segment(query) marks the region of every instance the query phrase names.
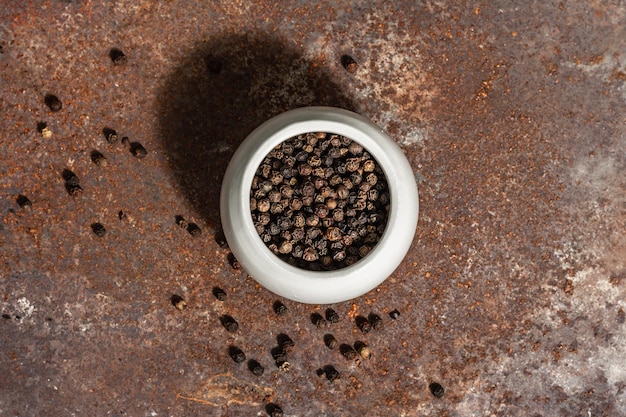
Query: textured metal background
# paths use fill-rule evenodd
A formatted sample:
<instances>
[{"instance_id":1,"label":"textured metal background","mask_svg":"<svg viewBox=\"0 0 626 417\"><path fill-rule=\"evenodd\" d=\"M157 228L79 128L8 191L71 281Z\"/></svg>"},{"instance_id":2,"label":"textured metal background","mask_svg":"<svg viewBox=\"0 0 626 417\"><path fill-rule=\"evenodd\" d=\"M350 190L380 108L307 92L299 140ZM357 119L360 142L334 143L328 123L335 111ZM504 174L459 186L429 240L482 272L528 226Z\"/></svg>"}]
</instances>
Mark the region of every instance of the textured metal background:
<instances>
[{"instance_id":1,"label":"textured metal background","mask_svg":"<svg viewBox=\"0 0 626 417\"><path fill-rule=\"evenodd\" d=\"M6 1L0 9L0 355L0 416L220 416L265 415L269 403L281 405L285 416L626 416L626 301L626 5L622 2L410 2L130 1ZM239 142L262 121L287 109L314 104L333 105L354 110L374 120L402 146L419 181L421 214L413 247L401 266L383 285L361 298L332 306L343 319L328 329L316 329L310 316L327 308L286 302L288 314L276 317L271 307L277 298L228 264L227 253L213 238L219 227L218 198L222 173ZM373 352L370 360L349 361L324 346L323 334L332 333L342 343L367 342ZM295 340L290 372L278 371L270 354L282 332ZM106 126L146 146L147 157L136 159L123 144L108 145L101 131ZM236 345L266 367L260 378L228 357L229 345ZM380 313L385 327L363 334L355 326L355 316ZM64 169L75 171L85 192L80 198L68 196L61 173ZM204 232L195 238L174 223L176 214L198 224ZM331 363L342 373L334 383L318 377L315 370ZM342 54L352 55L359 65L355 75L344 71L339 60ZM47 93L57 94L64 107L54 114L43 103ZM223 313L239 321L239 331L228 334L219 321ZM108 54L116 46L128 57L126 65L114 66ZM109 166L99 168L89 159L92 149L104 153ZM188 306L182 313L171 306L172 293L183 296ZM434 380L446 388L443 398L435 398L427 387ZM223 64L218 75L207 69L209 55ZM97 237L89 226L98 221L107 228L105 237ZM20 193L33 201L30 211L16 204ZM48 124L53 136L45 138L36 129L40 121ZM211 294L217 285L229 294L223 303ZM396 321L387 316L395 308L402 314Z\"/></svg>"}]
</instances>

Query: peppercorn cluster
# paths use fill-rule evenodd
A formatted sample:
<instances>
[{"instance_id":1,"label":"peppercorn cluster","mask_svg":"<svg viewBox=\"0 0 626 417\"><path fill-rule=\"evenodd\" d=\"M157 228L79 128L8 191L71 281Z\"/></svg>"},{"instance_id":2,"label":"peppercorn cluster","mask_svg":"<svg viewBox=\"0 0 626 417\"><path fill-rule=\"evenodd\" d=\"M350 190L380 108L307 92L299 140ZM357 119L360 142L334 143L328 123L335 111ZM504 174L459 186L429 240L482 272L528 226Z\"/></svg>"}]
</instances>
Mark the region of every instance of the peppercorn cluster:
<instances>
[{"instance_id":1,"label":"peppercorn cluster","mask_svg":"<svg viewBox=\"0 0 626 417\"><path fill-rule=\"evenodd\" d=\"M300 268L314 271L339 269L353 264L368 254L379 240L386 227L390 200L388 184L381 168L372 156L358 143L340 135L319 132L302 134L284 141L273 149L264 159L258 168L251 185L250 198L251 215L257 232L262 240L271 251L285 261Z\"/></svg>"}]
</instances>

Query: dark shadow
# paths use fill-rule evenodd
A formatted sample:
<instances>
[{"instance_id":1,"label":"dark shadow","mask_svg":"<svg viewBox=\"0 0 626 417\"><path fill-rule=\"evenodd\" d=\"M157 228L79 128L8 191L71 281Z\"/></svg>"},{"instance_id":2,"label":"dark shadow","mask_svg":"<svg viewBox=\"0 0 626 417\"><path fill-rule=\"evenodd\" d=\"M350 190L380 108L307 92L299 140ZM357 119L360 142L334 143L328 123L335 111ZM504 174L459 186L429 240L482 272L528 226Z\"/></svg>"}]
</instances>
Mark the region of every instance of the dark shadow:
<instances>
[{"instance_id":1,"label":"dark shadow","mask_svg":"<svg viewBox=\"0 0 626 417\"><path fill-rule=\"evenodd\" d=\"M260 35L216 37L198 45L193 53L183 59L160 90L158 96L160 127L159 137L163 142L171 166L172 174L184 195L215 232L220 231L219 198L222 178L228 163L237 147L249 133L266 120L287 110L305 106L322 105L353 109L351 103L320 65L307 60L283 40Z\"/></svg>"}]
</instances>

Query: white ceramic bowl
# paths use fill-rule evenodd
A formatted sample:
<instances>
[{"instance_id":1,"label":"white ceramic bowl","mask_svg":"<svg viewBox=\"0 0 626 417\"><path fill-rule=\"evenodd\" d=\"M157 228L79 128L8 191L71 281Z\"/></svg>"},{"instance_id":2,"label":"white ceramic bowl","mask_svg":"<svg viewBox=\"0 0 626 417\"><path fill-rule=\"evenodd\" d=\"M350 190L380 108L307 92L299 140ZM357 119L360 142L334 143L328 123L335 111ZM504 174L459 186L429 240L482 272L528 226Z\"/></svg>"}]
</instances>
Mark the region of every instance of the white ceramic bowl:
<instances>
[{"instance_id":1,"label":"white ceramic bowl","mask_svg":"<svg viewBox=\"0 0 626 417\"><path fill-rule=\"evenodd\" d=\"M242 266L256 281L274 293L295 301L314 304L330 304L355 298L375 288L393 272L404 258L413 240L418 218L418 192L413 172L404 154L394 141L372 122L357 114L342 109L326 107L307 107L285 112L269 120L253 131L235 152L227 168L222 185L220 207L222 225L229 247ZM384 171L390 192L390 210L386 228L380 240L371 252L354 264L341 269L329 271L309 271L292 266L275 256L266 246L257 233L253 224L249 203L251 183L258 167L269 152L277 145L290 138L307 132L325 132L341 135L359 143L372 155Z\"/></svg>"}]
</instances>

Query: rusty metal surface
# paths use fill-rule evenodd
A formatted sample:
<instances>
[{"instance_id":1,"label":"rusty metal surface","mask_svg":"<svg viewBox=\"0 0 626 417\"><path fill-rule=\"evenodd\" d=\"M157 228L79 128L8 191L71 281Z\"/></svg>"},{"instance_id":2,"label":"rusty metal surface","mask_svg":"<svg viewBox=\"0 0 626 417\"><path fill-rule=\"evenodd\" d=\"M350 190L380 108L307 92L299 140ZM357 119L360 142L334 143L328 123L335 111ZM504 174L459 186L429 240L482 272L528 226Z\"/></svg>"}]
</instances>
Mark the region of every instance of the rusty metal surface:
<instances>
[{"instance_id":1,"label":"rusty metal surface","mask_svg":"<svg viewBox=\"0 0 626 417\"><path fill-rule=\"evenodd\" d=\"M626 237L626 5L622 2L594 2L462 4L451 2L248 2L51 0L7 3L0 10L0 314L0 416L73 415L150 416L219 416L264 415L277 403L287 416L397 415L402 416L626 416L626 332L625 317ZM238 143L263 120L288 109L314 103L350 108L373 119L402 145L419 181L421 214L413 247L399 269L379 288L358 299L332 306L342 319L325 330L316 328L310 316L327 308L284 301L289 311L280 317L271 308L277 299L241 271L234 271L214 237L219 228L218 199L221 176ZM326 332L342 343L367 342L372 352L370 360L350 361L323 345ZM288 373L278 370L271 355L281 333L295 341ZM125 144L108 144L101 129L111 128L148 149L145 159L134 158ZM227 355L232 344L266 367L259 377ZM363 335L355 324L355 318L380 313L384 326ZM83 196L69 196L61 172L70 168L80 179ZM201 227L203 234L195 238L175 224L177 214ZM334 365L342 376L331 382L315 374L324 365ZM360 64L354 75L341 68L341 55L349 54ZM64 107L53 113L44 104L45 94L57 94ZM219 321L225 313L238 320L239 330L229 334ZM114 66L108 52L115 46L128 56L125 65ZM107 166L96 166L89 157L94 149L106 156ZM184 297L188 307L180 312L171 303L173 293ZM433 381L445 387L444 396L437 399L428 388ZM216 286L224 289L228 297L221 302L211 293ZM53 135L45 138L36 128L45 121ZM107 232L99 238L90 227L99 221ZM18 205L18 195L29 197L33 207ZM396 308L401 315L394 321L387 314Z\"/></svg>"}]
</instances>

